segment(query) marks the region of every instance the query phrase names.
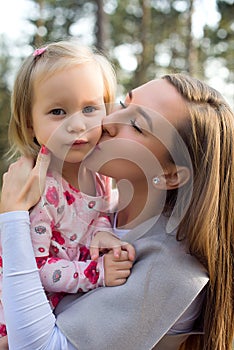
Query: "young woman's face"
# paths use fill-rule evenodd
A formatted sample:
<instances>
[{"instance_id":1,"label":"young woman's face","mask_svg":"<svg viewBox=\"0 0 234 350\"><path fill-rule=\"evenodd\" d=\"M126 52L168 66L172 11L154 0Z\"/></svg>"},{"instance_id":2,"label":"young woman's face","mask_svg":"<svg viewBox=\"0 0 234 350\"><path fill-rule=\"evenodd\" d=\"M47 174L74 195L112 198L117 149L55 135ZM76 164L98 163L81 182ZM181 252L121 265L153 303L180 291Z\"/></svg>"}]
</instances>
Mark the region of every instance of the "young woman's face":
<instances>
[{"instance_id":1,"label":"young woman's face","mask_svg":"<svg viewBox=\"0 0 234 350\"><path fill-rule=\"evenodd\" d=\"M146 177L149 179L162 174L167 168L170 162L169 153L173 154L173 139L177 134L178 138L177 127L183 124L188 114L185 103L174 87L165 80L159 79L150 82L133 90L126 98L125 102L120 108L104 119L103 127L104 131L101 140L93 153L87 158L86 163L88 167L101 173L119 180L124 178L136 182Z\"/></svg>"},{"instance_id":2,"label":"young woman's face","mask_svg":"<svg viewBox=\"0 0 234 350\"><path fill-rule=\"evenodd\" d=\"M45 79L35 82L34 87L34 97L32 113L33 125L33 133L39 143L47 146L57 158L67 162L74 163L81 162L85 156L97 143L101 135L101 126L102 120L106 113L104 101L104 88L102 75L95 63L85 63L71 68L65 69L52 75Z\"/></svg>"}]
</instances>

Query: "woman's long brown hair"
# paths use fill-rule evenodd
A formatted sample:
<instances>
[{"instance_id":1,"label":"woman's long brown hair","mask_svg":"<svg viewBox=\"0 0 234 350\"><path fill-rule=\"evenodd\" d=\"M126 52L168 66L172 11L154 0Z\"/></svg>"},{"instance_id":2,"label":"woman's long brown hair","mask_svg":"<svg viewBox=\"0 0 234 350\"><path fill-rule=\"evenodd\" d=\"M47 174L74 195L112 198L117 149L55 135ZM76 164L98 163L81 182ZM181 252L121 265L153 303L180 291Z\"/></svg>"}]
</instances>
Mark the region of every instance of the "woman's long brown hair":
<instances>
[{"instance_id":1,"label":"woman's long brown hair","mask_svg":"<svg viewBox=\"0 0 234 350\"><path fill-rule=\"evenodd\" d=\"M219 93L201 81L182 74L173 74L162 77L175 87L185 100L189 111L189 127L181 135L189 151L193 167L193 191L189 207L179 226L177 236L178 240L185 240L191 254L198 258L206 268L210 277L203 314L203 324L204 336L190 336L182 346L180 350L231 350L234 332L233 305L233 277L234 241L233 237L234 233L234 115L227 103Z\"/></svg>"}]
</instances>

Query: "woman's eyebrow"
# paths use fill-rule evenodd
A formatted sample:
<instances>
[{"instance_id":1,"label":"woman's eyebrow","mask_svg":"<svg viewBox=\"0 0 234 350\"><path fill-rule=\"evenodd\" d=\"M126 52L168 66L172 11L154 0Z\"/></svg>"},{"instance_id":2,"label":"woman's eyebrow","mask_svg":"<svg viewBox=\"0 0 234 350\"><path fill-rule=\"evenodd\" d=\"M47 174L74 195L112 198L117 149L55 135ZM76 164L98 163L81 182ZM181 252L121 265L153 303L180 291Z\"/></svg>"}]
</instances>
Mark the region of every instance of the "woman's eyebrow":
<instances>
[{"instance_id":1,"label":"woman's eyebrow","mask_svg":"<svg viewBox=\"0 0 234 350\"><path fill-rule=\"evenodd\" d=\"M137 108L137 112L145 119L151 131L153 131L153 129L152 120L150 116L145 110L138 106Z\"/></svg>"},{"instance_id":2,"label":"woman's eyebrow","mask_svg":"<svg viewBox=\"0 0 234 350\"><path fill-rule=\"evenodd\" d=\"M137 106L137 111L146 121L149 126L150 130L153 131L152 119L151 118L149 114L139 106ZM131 91L129 91L127 95L128 95L130 102L133 98L133 92Z\"/></svg>"}]
</instances>

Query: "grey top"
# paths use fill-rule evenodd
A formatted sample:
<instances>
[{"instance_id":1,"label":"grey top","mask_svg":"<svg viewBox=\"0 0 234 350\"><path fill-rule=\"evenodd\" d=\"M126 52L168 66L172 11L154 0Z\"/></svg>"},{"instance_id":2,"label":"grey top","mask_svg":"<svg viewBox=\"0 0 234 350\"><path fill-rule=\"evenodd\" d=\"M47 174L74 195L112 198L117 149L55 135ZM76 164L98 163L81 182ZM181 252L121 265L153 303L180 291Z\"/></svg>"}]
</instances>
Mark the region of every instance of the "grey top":
<instances>
[{"instance_id":1,"label":"grey top","mask_svg":"<svg viewBox=\"0 0 234 350\"><path fill-rule=\"evenodd\" d=\"M170 233L166 232L167 219L164 217L159 218L153 218L143 223L125 235L124 240L134 244L136 251L136 260L130 276L124 285L116 287L105 287L99 288L83 295L69 295L62 300L56 310L58 327L75 347L80 350L117 350L121 349L130 350L148 350L153 348L159 350L176 350L188 335L184 334L167 336L167 332L186 310L208 282L207 273L201 264L187 252L182 243L177 241L175 232Z\"/></svg>"}]
</instances>

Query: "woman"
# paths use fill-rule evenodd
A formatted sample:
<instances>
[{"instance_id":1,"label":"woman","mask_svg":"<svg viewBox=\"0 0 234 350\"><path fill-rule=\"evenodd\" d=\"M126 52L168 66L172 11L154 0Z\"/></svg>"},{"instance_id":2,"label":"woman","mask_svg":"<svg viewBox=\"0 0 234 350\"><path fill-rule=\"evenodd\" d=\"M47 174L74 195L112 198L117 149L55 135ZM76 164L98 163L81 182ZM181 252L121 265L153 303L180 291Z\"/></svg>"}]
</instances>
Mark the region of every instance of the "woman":
<instances>
[{"instance_id":1,"label":"woman","mask_svg":"<svg viewBox=\"0 0 234 350\"><path fill-rule=\"evenodd\" d=\"M141 349L170 350L182 349L230 350L233 336L232 268L233 264L233 183L234 159L233 155L234 115L219 93L197 80L180 74L166 76L161 79L152 81L132 91L121 108L105 120L103 137L95 152L86 159L86 166L117 180L119 195L119 206L114 225L117 233L124 235L124 240L134 243L136 250L136 260L128 281L121 287L96 289L78 299L76 295L64 298L57 309L57 326L45 298L34 263L33 254L30 249L30 239L28 227L28 217L26 212L1 214L2 239L4 262L4 304L8 330L10 349L36 349L33 342L38 337L46 338L44 349ZM27 160L28 173L23 176L22 160L14 165L4 177L1 211L28 210L39 199L38 172L41 167L45 173L46 166L40 165L46 160L42 156L31 173L30 164ZM17 229L24 243L15 247L24 258L15 262L10 253ZM25 340L26 334L18 326L18 319L30 330L31 344ZM33 280L33 285L37 292L37 299L26 284L30 275ZM17 285L22 285L28 299L18 298ZM45 328L39 328L39 322L42 317ZM20 180L13 173L16 168ZM14 305L12 297L17 298Z\"/></svg>"}]
</instances>

